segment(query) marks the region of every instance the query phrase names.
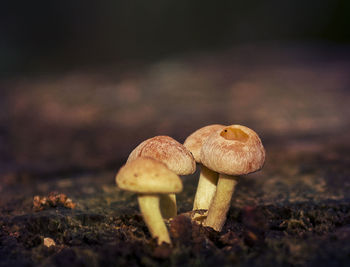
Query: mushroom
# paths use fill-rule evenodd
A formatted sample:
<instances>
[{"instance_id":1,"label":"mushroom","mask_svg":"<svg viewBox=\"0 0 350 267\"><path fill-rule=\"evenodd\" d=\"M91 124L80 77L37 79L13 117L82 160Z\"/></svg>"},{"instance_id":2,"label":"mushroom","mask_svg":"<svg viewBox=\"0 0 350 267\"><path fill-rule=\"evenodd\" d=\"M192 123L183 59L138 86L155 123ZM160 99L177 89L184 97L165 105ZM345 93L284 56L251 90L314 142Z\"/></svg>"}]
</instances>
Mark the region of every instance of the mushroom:
<instances>
[{"instance_id":1,"label":"mushroom","mask_svg":"<svg viewBox=\"0 0 350 267\"><path fill-rule=\"evenodd\" d=\"M140 157L149 157L155 159L164 163L167 167L178 175L186 175L194 173L196 167L194 159L191 153L181 144L172 138L168 136L157 136L146 140L139 144L130 154L127 162L130 162ZM170 194L168 195L162 195L160 203L162 212L163 218L168 219L175 217L177 215L176 194Z\"/></svg>"},{"instance_id":2,"label":"mushroom","mask_svg":"<svg viewBox=\"0 0 350 267\"><path fill-rule=\"evenodd\" d=\"M222 129L226 126L217 124L213 124L201 128L197 130L187 137L183 145L193 154L195 161L199 164L201 168L197 190L195 196L193 207L193 210L208 210L211 202L215 194L218 177L218 173L209 169L205 166L201 164L201 160L200 153L202 146L205 140L214 132ZM198 220L205 218L205 216L202 216L195 219Z\"/></svg>"},{"instance_id":3,"label":"mushroom","mask_svg":"<svg viewBox=\"0 0 350 267\"><path fill-rule=\"evenodd\" d=\"M183 187L181 179L173 171L169 170L165 164L154 159L146 157L140 157L131 162L128 163L119 170L116 176L116 182L119 188L129 191L138 193L138 201L141 212L145 222L153 238L158 238L158 244L165 243L171 244L171 242L168 231L162 217L160 210L160 194L178 193L181 192Z\"/></svg>"},{"instance_id":4,"label":"mushroom","mask_svg":"<svg viewBox=\"0 0 350 267\"><path fill-rule=\"evenodd\" d=\"M208 216L202 225L211 227L220 232L226 220L226 216L229 209L232 196L239 176L257 171L262 168L265 160L265 150L258 135L252 130L244 126L238 125L231 125L215 132L207 138L202 147L201 152L201 160L203 165L219 173L219 177L215 195L208 211Z\"/></svg>"}]
</instances>

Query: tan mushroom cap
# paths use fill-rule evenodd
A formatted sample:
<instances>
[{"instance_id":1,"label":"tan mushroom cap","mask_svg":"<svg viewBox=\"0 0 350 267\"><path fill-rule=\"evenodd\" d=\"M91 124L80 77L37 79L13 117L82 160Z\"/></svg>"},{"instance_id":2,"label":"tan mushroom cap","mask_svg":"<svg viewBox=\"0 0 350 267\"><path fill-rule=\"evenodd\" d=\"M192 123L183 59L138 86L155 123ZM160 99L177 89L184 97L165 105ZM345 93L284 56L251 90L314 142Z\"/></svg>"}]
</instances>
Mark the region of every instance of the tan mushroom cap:
<instances>
[{"instance_id":1,"label":"tan mushroom cap","mask_svg":"<svg viewBox=\"0 0 350 267\"><path fill-rule=\"evenodd\" d=\"M183 188L182 182L179 176L172 171L168 169L166 165L154 159L145 157L141 157L134 160L128 163L121 168L118 172L116 176L116 182L119 188L121 189L138 193L159 194L165 193L163 194L177 193L181 192Z\"/></svg>"},{"instance_id":2,"label":"tan mushroom cap","mask_svg":"<svg viewBox=\"0 0 350 267\"><path fill-rule=\"evenodd\" d=\"M257 171L262 168L265 160L265 151L259 136L254 131L247 127L239 125L232 125L217 131L207 138L207 139L203 145L201 152L201 156L202 164L211 169L219 173L230 175L242 175Z\"/></svg>"},{"instance_id":3,"label":"tan mushroom cap","mask_svg":"<svg viewBox=\"0 0 350 267\"><path fill-rule=\"evenodd\" d=\"M172 138L168 136L157 136L152 138L151 138L144 141L135 148L130 154L127 162L130 162L140 157L148 157L153 158L166 164L169 169L173 171L179 175L186 175L194 173L195 169L195 162L193 157L191 153L181 144Z\"/></svg>"},{"instance_id":4,"label":"tan mushroom cap","mask_svg":"<svg viewBox=\"0 0 350 267\"><path fill-rule=\"evenodd\" d=\"M214 125L209 125L201 128L197 130L187 137L184 143L184 145L193 155L196 162L201 163L200 153L203 143L212 133L222 129L226 126L218 124L212 124Z\"/></svg>"}]
</instances>

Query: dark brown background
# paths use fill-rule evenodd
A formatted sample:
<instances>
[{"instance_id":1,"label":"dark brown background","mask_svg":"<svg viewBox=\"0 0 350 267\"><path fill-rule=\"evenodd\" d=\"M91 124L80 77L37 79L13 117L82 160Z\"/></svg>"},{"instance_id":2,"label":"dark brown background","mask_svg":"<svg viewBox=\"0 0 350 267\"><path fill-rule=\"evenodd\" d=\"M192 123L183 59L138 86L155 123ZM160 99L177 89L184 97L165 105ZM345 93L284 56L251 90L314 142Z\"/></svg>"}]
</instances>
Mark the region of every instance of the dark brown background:
<instances>
[{"instance_id":1,"label":"dark brown background","mask_svg":"<svg viewBox=\"0 0 350 267\"><path fill-rule=\"evenodd\" d=\"M153 6L139 2L128 4L118 2L105 4L41 3L40 7L27 2L13 8L9 3L2 9L0 51L1 58L0 105L0 265L60 265L64 264L90 266L109 265L191 265L234 264L246 266L276 265L345 266L349 264L350 212L349 154L350 150L350 75L349 22L346 1L325 1L307 3L299 1L262 3L233 4L229 1L213 6L211 2L166 4L160 1ZM139 214L135 195L117 190L113 177L132 149L145 139L158 135L169 135L181 142L195 129L212 123L247 125L259 133L267 151L266 163L262 171L242 178L233 199L227 222L221 234L191 224L183 218L169 226L174 243L174 249L156 248ZM32 209L34 195L46 196L53 191L66 194L77 204L76 209L48 206L39 212ZM184 192L178 195L179 213L191 211L197 180L198 173L184 178ZM46 236L56 241L56 247L47 248L42 244Z\"/></svg>"}]
</instances>

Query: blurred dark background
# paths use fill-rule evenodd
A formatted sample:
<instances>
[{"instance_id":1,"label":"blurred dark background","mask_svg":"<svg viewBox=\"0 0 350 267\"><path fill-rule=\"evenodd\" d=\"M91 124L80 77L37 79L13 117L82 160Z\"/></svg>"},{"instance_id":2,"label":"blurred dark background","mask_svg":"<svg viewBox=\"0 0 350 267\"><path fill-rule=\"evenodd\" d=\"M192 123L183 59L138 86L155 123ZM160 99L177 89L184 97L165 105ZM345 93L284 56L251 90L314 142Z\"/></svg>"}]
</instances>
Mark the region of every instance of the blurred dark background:
<instances>
[{"instance_id":1,"label":"blurred dark background","mask_svg":"<svg viewBox=\"0 0 350 267\"><path fill-rule=\"evenodd\" d=\"M292 1L149 1L7 1L0 4L0 172L55 173L119 167L138 143L155 135L170 135L181 142L194 130L210 123L237 124L247 125L258 132L269 149L275 145L279 147L284 142L302 142L298 149L309 147L318 138L330 140L341 140L339 135L349 129L350 41L350 2L345 0Z\"/></svg>"},{"instance_id":2,"label":"blurred dark background","mask_svg":"<svg viewBox=\"0 0 350 267\"><path fill-rule=\"evenodd\" d=\"M348 44L350 40L350 2L346 0L292 1L258 1L254 0L246 1L162 1L158 0L149 2L138 0L132 1L7 1L0 6L0 69L2 73L27 72L58 70L65 70L85 66L96 66L128 61L147 61L185 52L216 50L244 43L253 43L265 41L292 42L307 42Z\"/></svg>"},{"instance_id":3,"label":"blurred dark background","mask_svg":"<svg viewBox=\"0 0 350 267\"><path fill-rule=\"evenodd\" d=\"M143 1L139 0L119 1L14 1L0 2L0 266L156 266L161 264L165 266L205 266L238 264L243 266L350 266L350 181L350 0L188 1ZM266 161L263 170L239 180L223 235L217 235L210 231L186 230L182 236L192 236L193 242L176 243L172 255L162 249L156 253L138 211L135 194L121 192L115 185L115 173L125 162L129 154L140 142L157 135L168 135L182 143L189 134L199 128L213 123L245 125L259 133L266 150ZM50 190L67 195L78 206L73 210L53 205L37 212L32 209L34 195L51 198ZM178 197L179 212L191 211L198 173L184 179L184 190ZM46 236L56 242L56 246L47 248L43 245Z\"/></svg>"}]
</instances>

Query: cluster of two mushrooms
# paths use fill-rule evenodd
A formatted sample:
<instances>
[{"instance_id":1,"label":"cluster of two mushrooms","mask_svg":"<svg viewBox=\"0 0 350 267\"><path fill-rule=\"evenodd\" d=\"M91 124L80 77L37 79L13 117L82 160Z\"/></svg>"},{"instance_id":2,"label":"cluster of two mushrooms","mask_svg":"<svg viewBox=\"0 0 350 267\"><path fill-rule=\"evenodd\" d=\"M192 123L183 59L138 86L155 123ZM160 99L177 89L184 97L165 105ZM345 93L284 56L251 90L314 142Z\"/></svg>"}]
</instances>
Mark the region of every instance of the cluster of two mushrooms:
<instances>
[{"instance_id":1,"label":"cluster of two mushrooms","mask_svg":"<svg viewBox=\"0 0 350 267\"><path fill-rule=\"evenodd\" d=\"M170 219L177 215L176 194L182 191L183 187L181 179L178 175L186 175L194 173L195 169L195 162L191 153L180 143L168 136L157 136L146 140L136 147L130 154L126 164L117 173L116 180L118 187L125 190L137 193L140 209L145 222L152 236L158 239L158 244L165 243L171 244L169 234L163 219Z\"/></svg>"}]
</instances>

